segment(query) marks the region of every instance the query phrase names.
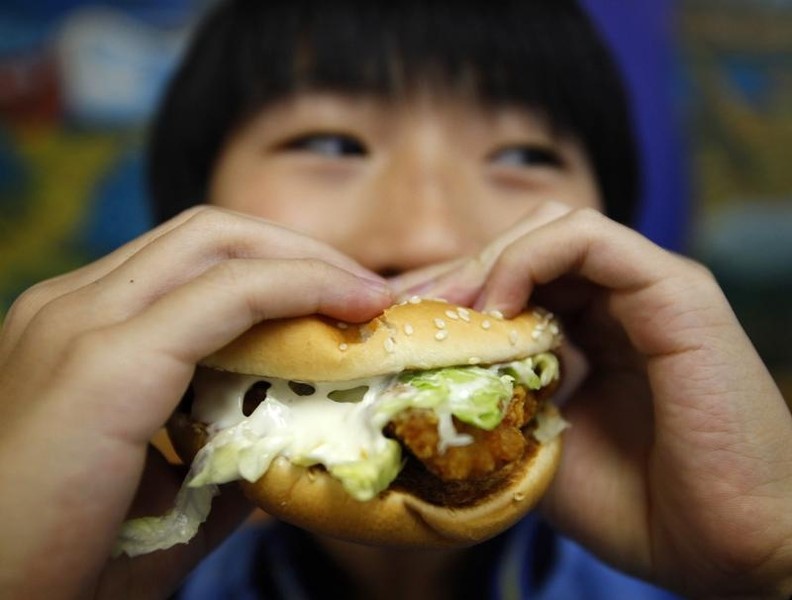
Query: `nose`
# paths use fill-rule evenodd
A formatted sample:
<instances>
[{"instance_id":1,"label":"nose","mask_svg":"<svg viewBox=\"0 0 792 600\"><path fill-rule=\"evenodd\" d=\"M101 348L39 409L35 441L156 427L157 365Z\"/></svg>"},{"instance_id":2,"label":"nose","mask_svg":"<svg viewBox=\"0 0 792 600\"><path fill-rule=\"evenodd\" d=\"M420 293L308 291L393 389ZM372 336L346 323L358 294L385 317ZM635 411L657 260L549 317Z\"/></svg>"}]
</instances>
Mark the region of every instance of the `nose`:
<instances>
[{"instance_id":1,"label":"nose","mask_svg":"<svg viewBox=\"0 0 792 600\"><path fill-rule=\"evenodd\" d=\"M432 264L444 262L471 253L477 247L476 218L472 209L471 190L466 188L463 177L456 168L436 152L406 148L401 152L393 153L374 174L366 191L368 199L357 216L357 231L352 252L365 266L386 276L392 276L402 272Z\"/></svg>"}]
</instances>

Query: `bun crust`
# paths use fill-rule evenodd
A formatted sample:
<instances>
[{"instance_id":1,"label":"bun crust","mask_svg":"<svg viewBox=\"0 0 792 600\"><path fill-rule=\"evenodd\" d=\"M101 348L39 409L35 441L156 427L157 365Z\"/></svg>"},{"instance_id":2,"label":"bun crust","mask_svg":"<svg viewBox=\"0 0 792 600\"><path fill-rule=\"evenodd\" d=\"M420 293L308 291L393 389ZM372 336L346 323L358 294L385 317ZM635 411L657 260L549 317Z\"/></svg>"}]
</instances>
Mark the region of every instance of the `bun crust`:
<instances>
[{"instance_id":1,"label":"bun crust","mask_svg":"<svg viewBox=\"0 0 792 600\"><path fill-rule=\"evenodd\" d=\"M448 507L432 504L405 489L388 489L369 502L358 502L346 492L340 483L321 468L297 467L282 457L274 460L268 471L254 483L241 482L244 492L258 506L271 515L313 532L353 542L386 546L439 548L471 545L485 540L505 530L526 514L539 500L549 485L557 468L561 453L561 436L557 435L550 441L539 446L538 451L513 467L507 479L497 490L461 507ZM182 414L178 414L169 422L169 432L176 450L185 461L190 461L204 443L206 434L203 427ZM547 422L560 420L560 415L552 405L547 405L544 412Z\"/></svg>"},{"instance_id":2,"label":"bun crust","mask_svg":"<svg viewBox=\"0 0 792 600\"><path fill-rule=\"evenodd\" d=\"M342 323L320 316L267 321L257 325L227 346L202 361L202 365L225 371L303 381L345 381L415 369L427 369L446 366L509 361L552 349L558 344L559 328L550 314L537 310L529 310L514 318L506 320L498 314L488 314L455 306L442 301L414 299L388 309L380 316L365 324Z\"/></svg>"}]
</instances>

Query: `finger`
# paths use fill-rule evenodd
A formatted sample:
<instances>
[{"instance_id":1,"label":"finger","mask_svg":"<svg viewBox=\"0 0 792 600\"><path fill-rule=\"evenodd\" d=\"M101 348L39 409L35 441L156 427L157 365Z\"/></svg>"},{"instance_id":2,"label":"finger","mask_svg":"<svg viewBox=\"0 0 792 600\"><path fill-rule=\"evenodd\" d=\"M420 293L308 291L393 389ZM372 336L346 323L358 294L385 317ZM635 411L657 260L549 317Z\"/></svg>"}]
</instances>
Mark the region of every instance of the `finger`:
<instances>
[{"instance_id":1,"label":"finger","mask_svg":"<svg viewBox=\"0 0 792 600\"><path fill-rule=\"evenodd\" d=\"M142 331L168 323L168 336L160 336L160 340L173 356L179 353L177 349L186 349L185 361L191 364L236 337L256 323L265 320L319 313L343 320L359 322L373 317L391 303L391 293L386 284L360 278L342 269L315 259L237 259L220 263L161 298L128 324L132 340L136 331Z\"/></svg>"},{"instance_id":2,"label":"finger","mask_svg":"<svg viewBox=\"0 0 792 600\"><path fill-rule=\"evenodd\" d=\"M229 342L261 320L320 313L345 321L361 321L374 317L392 302L390 291L383 283L361 279L334 266L314 260L235 260L222 262L162 297L136 316L112 327L98 330L84 336L72 351L69 364L62 366L80 382L81 369L91 369L85 374L94 388L117 389L121 377L128 378L130 372L143 374L158 387L151 392L145 415L139 415L140 395L130 398L118 395L112 416L101 406L104 400L100 395L85 399L84 403L97 403L95 411L85 406L81 412L100 419L95 428L107 432L107 426L122 427L122 431L108 431L112 437L131 435L131 441L136 444L147 441L165 420L189 381L195 363ZM129 412L129 420L118 417ZM121 365L117 357L126 357ZM153 407L155 397L160 404Z\"/></svg>"},{"instance_id":3,"label":"finger","mask_svg":"<svg viewBox=\"0 0 792 600\"><path fill-rule=\"evenodd\" d=\"M206 254L220 254L227 257L246 256L265 256L268 251L281 252L290 244L305 243L303 249L308 257L317 257L321 254L322 258L347 270L375 279L375 274L362 267L358 263L327 245L257 217L207 205L200 205L187 210L132 240L110 253L72 272L55 277L34 288L36 293L30 295L41 298L38 303L30 301L26 303L29 311L34 312L44 303L53 298L90 284L111 273L160 239L173 232L179 232L179 236L168 236L169 243L158 246L159 258L188 238ZM182 249L174 260L166 264L183 265L190 257Z\"/></svg>"},{"instance_id":4,"label":"finger","mask_svg":"<svg viewBox=\"0 0 792 600\"><path fill-rule=\"evenodd\" d=\"M536 205L515 225L486 246L477 256L461 262L454 268L439 272L436 278L417 282L412 286L401 291L401 296L419 295L423 296L440 297L459 304L470 304L478 295L490 271L503 251L517 240L532 231L569 213L571 208L564 204L556 202L544 202Z\"/></svg>"},{"instance_id":5,"label":"finger","mask_svg":"<svg viewBox=\"0 0 792 600\"><path fill-rule=\"evenodd\" d=\"M612 291L619 291L643 288L663 278L668 270L667 253L630 229L609 220L596 211L583 209L572 212L533 231L514 242L502 252L491 271L478 304L512 313L524 304L536 285L546 284L566 275L575 275ZM645 267L648 258L652 261L652 269L648 273Z\"/></svg>"},{"instance_id":6,"label":"finger","mask_svg":"<svg viewBox=\"0 0 792 600\"><path fill-rule=\"evenodd\" d=\"M582 208L525 235L502 252L473 306L488 310L497 309L507 315L520 311L538 285L544 285L571 274L608 292L608 311L621 325L630 337L631 344L641 353L648 356L686 351L699 345L702 327L715 327L731 337L740 329L722 293L706 270L692 262L667 252L633 230L612 221L595 211Z\"/></svg>"},{"instance_id":7,"label":"finger","mask_svg":"<svg viewBox=\"0 0 792 600\"><path fill-rule=\"evenodd\" d=\"M647 360L649 373L674 372L676 377L657 379L653 391L657 397L674 399L713 394L713 390L734 395L736 390L768 398L777 396L770 378L761 379L771 384L761 390L749 390L739 372L750 369L765 375L766 370L713 277L704 267L664 250L634 231L590 210L579 210L535 230L507 248L496 263L475 306L485 310L497 309L512 315L523 307L537 285L545 284L571 273L602 289L600 314L609 317L605 325L626 338L624 346L635 350ZM736 348L742 350L741 369L726 369ZM683 379L688 387L685 394L677 387ZM624 353L628 360L638 360L640 356ZM708 378L701 379L701 372L711 373Z\"/></svg>"},{"instance_id":8,"label":"finger","mask_svg":"<svg viewBox=\"0 0 792 600\"><path fill-rule=\"evenodd\" d=\"M208 207L185 212L172 221L132 242L113 254L76 272L35 287L15 304L15 311L9 315L1 352L9 353L32 319L50 305L52 317L43 324L52 338L58 331L64 339L68 339L70 330L105 326L125 320L171 289L198 275L218 262L236 257L317 258L368 279L379 280L377 275L362 267L355 261L327 245L287 229L256 218ZM67 321L61 317L65 314L70 315Z\"/></svg>"},{"instance_id":9,"label":"finger","mask_svg":"<svg viewBox=\"0 0 792 600\"><path fill-rule=\"evenodd\" d=\"M20 336L31 320L45 305L62 296L96 281L124 262L141 248L190 219L199 208L186 211L120 247L111 253L75 270L49 279L33 286L20 295L8 310L3 324L2 337L0 341L0 359L6 355L16 343Z\"/></svg>"},{"instance_id":10,"label":"finger","mask_svg":"<svg viewBox=\"0 0 792 600\"><path fill-rule=\"evenodd\" d=\"M183 226L172 230L141 249L137 253L104 277L96 288L85 288L75 295L76 308L83 307L88 311L97 311L96 306L107 307L93 317L104 325L125 320L166 293L225 261L237 259L314 259L338 268L362 278L380 282L381 278L345 255L324 243L282 227L259 219L225 211L201 211ZM123 296L119 298L118 290L124 290Z\"/></svg>"},{"instance_id":11,"label":"finger","mask_svg":"<svg viewBox=\"0 0 792 600\"><path fill-rule=\"evenodd\" d=\"M263 219L212 207L206 207L197 212L180 226L172 229L149 244L143 246L127 260L120 264L107 275L121 281L136 281L154 286L166 283L173 277L177 277L174 287L185 280L197 275L213 264L226 259L243 258L315 258L336 266L360 277L377 280L381 278L346 255L325 243ZM150 272L152 264L156 266L156 278Z\"/></svg>"},{"instance_id":12,"label":"finger","mask_svg":"<svg viewBox=\"0 0 792 600\"><path fill-rule=\"evenodd\" d=\"M515 225L499 236L480 253L479 260L483 268L488 272L505 249L516 241L529 233L570 213L572 209L568 205L557 202L544 202L534 206L530 212Z\"/></svg>"},{"instance_id":13,"label":"finger","mask_svg":"<svg viewBox=\"0 0 792 600\"><path fill-rule=\"evenodd\" d=\"M413 296L426 296L425 292L433 286L435 281L443 275L451 272L461 266L467 259L461 258L454 260L428 266L410 271L388 279L388 282L395 295L396 299L404 299Z\"/></svg>"}]
</instances>

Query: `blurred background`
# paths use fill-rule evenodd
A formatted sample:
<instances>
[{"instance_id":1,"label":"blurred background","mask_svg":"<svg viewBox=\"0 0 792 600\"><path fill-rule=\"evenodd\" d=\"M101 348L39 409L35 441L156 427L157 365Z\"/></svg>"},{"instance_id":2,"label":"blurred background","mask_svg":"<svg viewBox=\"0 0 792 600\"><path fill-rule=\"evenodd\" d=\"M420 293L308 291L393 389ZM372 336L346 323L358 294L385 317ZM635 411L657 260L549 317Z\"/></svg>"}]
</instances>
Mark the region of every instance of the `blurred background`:
<instances>
[{"instance_id":1,"label":"blurred background","mask_svg":"<svg viewBox=\"0 0 792 600\"><path fill-rule=\"evenodd\" d=\"M660 244L701 259L715 272L748 332L790 401L792 397L792 356L788 340L792 324L792 0L584 0L609 41L626 76L635 105L635 119L642 146L646 204L637 226ZM36 281L70 270L116 247L150 227L143 171L143 153L148 119L196 21L212 0L121 0L91 3L78 0L4 0L0 5L0 319L18 294Z\"/></svg>"}]
</instances>

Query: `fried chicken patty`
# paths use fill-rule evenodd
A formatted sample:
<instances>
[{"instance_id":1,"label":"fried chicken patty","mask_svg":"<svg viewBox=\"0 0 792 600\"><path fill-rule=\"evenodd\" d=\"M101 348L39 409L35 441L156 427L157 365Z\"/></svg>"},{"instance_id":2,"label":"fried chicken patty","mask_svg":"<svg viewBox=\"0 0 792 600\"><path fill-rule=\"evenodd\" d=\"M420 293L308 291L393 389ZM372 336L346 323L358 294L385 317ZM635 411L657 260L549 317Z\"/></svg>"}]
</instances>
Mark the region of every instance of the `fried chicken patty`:
<instances>
[{"instance_id":1,"label":"fried chicken patty","mask_svg":"<svg viewBox=\"0 0 792 600\"><path fill-rule=\"evenodd\" d=\"M398 440L409 453L423 463L427 470L443 481L479 480L491 477L505 466L520 459L526 451L530 443L522 431L535 415L539 405L538 396L521 386L515 386L513 396L507 408L502 422L493 430L487 431L462 422L454 418L454 426L459 433L469 435L473 441L468 445L447 447L443 452L439 446L438 419L434 411L423 409L409 409L400 413L391 421L386 429L386 434Z\"/></svg>"}]
</instances>

